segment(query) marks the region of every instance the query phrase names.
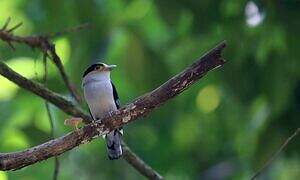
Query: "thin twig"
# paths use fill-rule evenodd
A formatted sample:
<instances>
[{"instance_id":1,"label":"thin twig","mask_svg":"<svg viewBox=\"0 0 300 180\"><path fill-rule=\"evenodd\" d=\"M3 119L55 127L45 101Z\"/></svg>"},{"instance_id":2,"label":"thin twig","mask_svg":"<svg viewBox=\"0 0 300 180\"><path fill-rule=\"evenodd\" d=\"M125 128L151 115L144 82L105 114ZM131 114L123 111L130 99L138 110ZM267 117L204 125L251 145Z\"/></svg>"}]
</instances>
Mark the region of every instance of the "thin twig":
<instances>
[{"instance_id":1,"label":"thin twig","mask_svg":"<svg viewBox=\"0 0 300 180\"><path fill-rule=\"evenodd\" d=\"M251 178L251 180L254 180L255 179L268 167L278 156L289 143L293 138L295 138L300 131L300 128L297 128L294 133L285 140L285 141L280 147L268 160Z\"/></svg>"},{"instance_id":2,"label":"thin twig","mask_svg":"<svg viewBox=\"0 0 300 180\"><path fill-rule=\"evenodd\" d=\"M85 24L81 24L75 27L69 28L70 29L65 29L65 30L53 33L50 33L46 35L49 38L53 38L67 34L77 32L83 29L91 28L93 26L89 23L83 23Z\"/></svg>"},{"instance_id":3,"label":"thin twig","mask_svg":"<svg viewBox=\"0 0 300 180\"><path fill-rule=\"evenodd\" d=\"M1 29L1 31L4 30L6 30L7 27L11 20L11 19L12 18L8 17L5 23Z\"/></svg>"},{"instance_id":4,"label":"thin twig","mask_svg":"<svg viewBox=\"0 0 300 180\"><path fill-rule=\"evenodd\" d=\"M48 101L45 100L45 105L49 121L50 125L50 133L51 139L55 139L54 130L54 124L53 117L51 113L50 108ZM44 75L43 82L45 86L47 86L48 72L47 60L47 56L45 53L43 56L44 71ZM57 156L55 156L54 159L55 159L54 163L54 167L53 180L57 180L58 179L59 169L60 165L59 160Z\"/></svg>"},{"instance_id":5,"label":"thin twig","mask_svg":"<svg viewBox=\"0 0 300 180\"><path fill-rule=\"evenodd\" d=\"M8 41L7 43L12 49L13 50L15 51L16 49L13 45L11 41Z\"/></svg>"},{"instance_id":6,"label":"thin twig","mask_svg":"<svg viewBox=\"0 0 300 180\"><path fill-rule=\"evenodd\" d=\"M64 67L60 58L57 54L55 49L55 45L53 44L49 44L48 50L51 55L53 61L59 70L60 73L69 91L76 101L80 104L84 103L83 102L83 100L77 91L75 87L70 81L65 71Z\"/></svg>"},{"instance_id":7,"label":"thin twig","mask_svg":"<svg viewBox=\"0 0 300 180\"><path fill-rule=\"evenodd\" d=\"M19 23L13 27L6 31L9 33L15 30L20 27L23 23L21 22Z\"/></svg>"},{"instance_id":8,"label":"thin twig","mask_svg":"<svg viewBox=\"0 0 300 180\"><path fill-rule=\"evenodd\" d=\"M55 160L54 158L55 162L55 167L53 176L53 180L57 180L58 178L59 171L60 165L59 159L58 156L55 156Z\"/></svg>"},{"instance_id":9,"label":"thin twig","mask_svg":"<svg viewBox=\"0 0 300 180\"><path fill-rule=\"evenodd\" d=\"M47 62L47 55L45 52L43 55L43 62L44 70L43 83L45 86L46 88L47 86L48 73Z\"/></svg>"},{"instance_id":10,"label":"thin twig","mask_svg":"<svg viewBox=\"0 0 300 180\"><path fill-rule=\"evenodd\" d=\"M137 156L136 154L131 152L130 148L128 147L124 141L122 141L122 148L124 152L123 157L126 161L132 165L137 170L146 177L150 179L157 180L162 180L163 178L160 174L153 169Z\"/></svg>"},{"instance_id":11,"label":"thin twig","mask_svg":"<svg viewBox=\"0 0 300 180\"><path fill-rule=\"evenodd\" d=\"M55 139L54 134L54 128L53 117L50 111L49 103L46 101L45 100L45 105L49 121L51 130L51 139ZM55 156L54 159L54 165L53 180L57 180L58 179L60 164L58 156Z\"/></svg>"}]
</instances>

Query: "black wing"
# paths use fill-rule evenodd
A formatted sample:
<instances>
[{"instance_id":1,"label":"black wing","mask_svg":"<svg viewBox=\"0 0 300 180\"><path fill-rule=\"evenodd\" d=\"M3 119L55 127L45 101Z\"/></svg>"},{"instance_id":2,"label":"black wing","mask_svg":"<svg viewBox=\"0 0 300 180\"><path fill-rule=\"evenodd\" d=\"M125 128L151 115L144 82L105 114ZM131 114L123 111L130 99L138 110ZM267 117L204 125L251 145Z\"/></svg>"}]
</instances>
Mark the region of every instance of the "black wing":
<instances>
[{"instance_id":1,"label":"black wing","mask_svg":"<svg viewBox=\"0 0 300 180\"><path fill-rule=\"evenodd\" d=\"M114 99L117 109L121 108L120 107L120 102L118 94L116 89L113 83L112 84L112 80L111 82L113 90L113 95Z\"/></svg>"},{"instance_id":2,"label":"black wing","mask_svg":"<svg viewBox=\"0 0 300 180\"><path fill-rule=\"evenodd\" d=\"M89 112L91 117L92 117L93 120L95 120L95 119L92 114L89 108L88 106L88 108Z\"/></svg>"},{"instance_id":3,"label":"black wing","mask_svg":"<svg viewBox=\"0 0 300 180\"><path fill-rule=\"evenodd\" d=\"M121 105L120 106L120 102L118 94L116 88L111 80L111 84L113 89L113 95L114 99L117 109L119 109ZM121 133L122 136L123 134L123 127L119 127L121 128L118 128L120 133Z\"/></svg>"}]
</instances>

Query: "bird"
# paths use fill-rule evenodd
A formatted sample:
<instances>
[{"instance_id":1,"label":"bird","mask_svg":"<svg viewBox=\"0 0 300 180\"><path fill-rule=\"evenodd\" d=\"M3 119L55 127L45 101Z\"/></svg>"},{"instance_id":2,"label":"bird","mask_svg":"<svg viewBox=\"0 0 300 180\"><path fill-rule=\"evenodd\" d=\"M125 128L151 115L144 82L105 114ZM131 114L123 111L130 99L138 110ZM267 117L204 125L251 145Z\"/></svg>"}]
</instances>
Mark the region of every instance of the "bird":
<instances>
[{"instance_id":1,"label":"bird","mask_svg":"<svg viewBox=\"0 0 300 180\"><path fill-rule=\"evenodd\" d=\"M82 78L82 85L84 92L84 96L89 108L89 111L94 121L99 120L103 117L108 113L110 114L111 112L120 108L120 102L118 94L116 88L113 83L110 77L110 73L117 65L108 65L102 62L98 62L91 65L84 71ZM123 128L118 128L108 133L105 137L109 160L119 159L121 157L123 152L121 143L121 139L123 134Z\"/></svg>"}]
</instances>

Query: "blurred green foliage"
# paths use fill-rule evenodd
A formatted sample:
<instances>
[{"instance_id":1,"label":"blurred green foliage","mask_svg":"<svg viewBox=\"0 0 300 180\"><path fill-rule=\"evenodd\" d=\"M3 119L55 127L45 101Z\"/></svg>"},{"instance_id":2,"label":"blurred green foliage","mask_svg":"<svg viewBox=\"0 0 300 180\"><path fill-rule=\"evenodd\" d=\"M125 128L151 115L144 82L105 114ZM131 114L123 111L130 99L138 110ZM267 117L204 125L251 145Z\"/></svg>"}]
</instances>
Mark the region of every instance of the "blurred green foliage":
<instances>
[{"instance_id":1,"label":"blurred green foliage","mask_svg":"<svg viewBox=\"0 0 300 180\"><path fill-rule=\"evenodd\" d=\"M22 21L24 25L14 33L21 35L40 34L59 31L87 22L94 24L93 28L62 36L54 40L58 52L72 81L80 90L82 73L89 64L100 60L119 65L112 75L123 104L153 89L180 71L220 41L226 39L228 43L224 56L228 61L223 68L211 72L185 92L142 120L125 127L125 140L136 153L168 179L248 179L299 125L300 93L300 71L299 50L300 28L299 20L300 3L296 0L285 1L207 0L203 1L189 0L185 1L117 0L70 1L48 0L0 0L0 23L3 24L8 17L12 17L12 25ZM50 139L50 128L43 100L0 77L0 152L15 151L37 145ZM60 156L61 166L59 179L142 179L143 177L123 160L115 161L108 161L104 141L99 139L74 149ZM11 50L3 41L0 45L0 56L9 66L25 76L40 82L43 76L42 55L38 50L33 51L26 46L16 44L17 51ZM300 142L298 137L262 175L262 179L300 179ZM0 180L15 179L51 179L53 172L53 158L16 171L10 172L0 172ZM49 89L70 96L54 64L49 62ZM71 130L63 125L63 120L68 117L55 107L51 106L55 121L55 136L61 136Z\"/></svg>"}]
</instances>

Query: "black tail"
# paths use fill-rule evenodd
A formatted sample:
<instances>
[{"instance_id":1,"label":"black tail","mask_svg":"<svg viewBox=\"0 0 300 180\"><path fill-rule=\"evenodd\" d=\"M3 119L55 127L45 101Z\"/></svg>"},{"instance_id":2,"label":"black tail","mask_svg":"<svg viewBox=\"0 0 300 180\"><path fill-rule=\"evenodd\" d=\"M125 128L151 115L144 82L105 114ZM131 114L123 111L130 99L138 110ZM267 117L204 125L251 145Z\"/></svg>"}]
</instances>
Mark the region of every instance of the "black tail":
<instances>
[{"instance_id":1,"label":"black tail","mask_svg":"<svg viewBox=\"0 0 300 180\"><path fill-rule=\"evenodd\" d=\"M106 135L106 140L108 152L108 156L110 160L112 160L117 159L121 157L123 152L122 149L121 142L122 134L120 130L117 129L111 132Z\"/></svg>"}]
</instances>

